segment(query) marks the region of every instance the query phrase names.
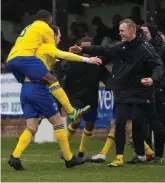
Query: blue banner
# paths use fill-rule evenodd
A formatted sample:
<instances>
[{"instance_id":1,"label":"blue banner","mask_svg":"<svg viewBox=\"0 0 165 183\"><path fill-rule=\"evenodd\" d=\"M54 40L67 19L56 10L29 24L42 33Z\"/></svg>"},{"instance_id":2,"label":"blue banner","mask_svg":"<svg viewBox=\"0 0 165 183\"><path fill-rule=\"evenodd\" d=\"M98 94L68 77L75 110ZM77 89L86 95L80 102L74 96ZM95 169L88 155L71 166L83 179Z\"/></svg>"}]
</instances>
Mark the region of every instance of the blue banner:
<instances>
[{"instance_id":1,"label":"blue banner","mask_svg":"<svg viewBox=\"0 0 165 183\"><path fill-rule=\"evenodd\" d=\"M112 111L114 103L113 94L113 93L109 91L105 91L104 87L100 86L99 89L98 94L99 96L98 101L99 99L98 112L98 117L95 123L95 128L109 128L110 126L110 122L112 119ZM84 121L82 120L80 127L80 128L84 128Z\"/></svg>"}]
</instances>

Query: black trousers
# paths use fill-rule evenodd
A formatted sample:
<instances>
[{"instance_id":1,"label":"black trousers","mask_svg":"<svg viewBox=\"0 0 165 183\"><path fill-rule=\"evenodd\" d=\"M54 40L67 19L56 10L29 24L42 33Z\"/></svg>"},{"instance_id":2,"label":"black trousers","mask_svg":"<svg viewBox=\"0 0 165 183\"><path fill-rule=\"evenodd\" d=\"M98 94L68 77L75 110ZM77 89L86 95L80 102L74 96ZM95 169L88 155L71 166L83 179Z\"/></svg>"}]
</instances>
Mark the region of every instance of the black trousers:
<instances>
[{"instance_id":1,"label":"black trousers","mask_svg":"<svg viewBox=\"0 0 165 183\"><path fill-rule=\"evenodd\" d=\"M150 146L151 149L153 149L152 138L152 134L153 130L151 128L148 123L148 121L146 118L144 127L145 133L145 139L146 143Z\"/></svg>"},{"instance_id":2,"label":"black trousers","mask_svg":"<svg viewBox=\"0 0 165 183\"><path fill-rule=\"evenodd\" d=\"M116 153L117 155L122 154L123 154L124 150L125 142L126 135L125 130L126 123L128 119L130 113L132 113L132 105L126 104L116 104L116 126L115 137L116 149Z\"/></svg>"},{"instance_id":3,"label":"black trousers","mask_svg":"<svg viewBox=\"0 0 165 183\"><path fill-rule=\"evenodd\" d=\"M164 142L165 138L165 128L158 120L155 105L155 103L135 104L123 104L119 103L121 104L116 104L116 133L115 137L116 145L116 154L123 154L124 150L125 142L125 126L130 112L132 112L132 132L135 150L136 154L140 155L144 155L145 154L144 149L144 122L145 118L147 118L151 127L154 131L158 138L162 138Z\"/></svg>"},{"instance_id":4,"label":"black trousers","mask_svg":"<svg viewBox=\"0 0 165 183\"><path fill-rule=\"evenodd\" d=\"M165 126L165 92L161 91L160 92L156 92L156 110L160 123ZM154 138L155 154L156 156L161 158L163 157L164 149L164 140L158 135L156 134L158 133L154 133ZM148 132L146 138L147 144L148 142L151 147L152 147L152 135L151 137L152 130L149 124L147 130ZM147 118L146 122L149 123L148 119Z\"/></svg>"}]
</instances>

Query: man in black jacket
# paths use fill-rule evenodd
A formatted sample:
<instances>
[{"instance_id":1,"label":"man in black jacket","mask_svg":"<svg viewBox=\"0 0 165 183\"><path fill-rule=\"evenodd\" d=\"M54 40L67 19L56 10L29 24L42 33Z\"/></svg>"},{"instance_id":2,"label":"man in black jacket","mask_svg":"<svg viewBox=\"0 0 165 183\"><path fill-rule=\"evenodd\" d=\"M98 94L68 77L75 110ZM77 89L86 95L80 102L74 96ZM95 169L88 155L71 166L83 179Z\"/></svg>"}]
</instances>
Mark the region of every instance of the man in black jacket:
<instances>
[{"instance_id":1,"label":"man in black jacket","mask_svg":"<svg viewBox=\"0 0 165 183\"><path fill-rule=\"evenodd\" d=\"M157 29L155 26L149 23L145 23L147 24L142 25L141 29L143 30L146 36L146 39L152 44L156 51L160 56L165 67L165 44L163 40L159 34L158 35ZM165 74L161 81L155 84L155 93L156 105L156 109L158 116L160 122L165 126ZM155 156L157 156L153 158L154 162L161 162L161 159L163 155L164 150L164 146L163 139L158 139L160 138L155 135L154 136L155 152ZM152 142L152 138L150 134L149 137L149 141ZM153 131L151 130L150 130L151 132Z\"/></svg>"},{"instance_id":2,"label":"man in black jacket","mask_svg":"<svg viewBox=\"0 0 165 183\"><path fill-rule=\"evenodd\" d=\"M132 109L133 116L133 126L132 126L134 146L135 146L135 151L137 155L129 162L132 163L136 163L145 161L146 159L144 151L144 144L143 121L146 116L149 120L151 126L158 135L163 139L165 139L165 128L158 121L155 107L154 96L154 88L153 83L160 81L164 73L164 69L163 64L159 56L155 51L153 47L147 42L145 40L140 31L136 31L136 25L131 19L126 19L122 21L121 20L119 29L122 42L112 45L100 46L82 47L75 46L70 48L70 51L80 53L80 52L85 53L101 56L107 57L108 59L113 61L112 77L110 83L112 89L114 93L114 97L116 105L116 132L115 136L116 146L116 152L117 156L115 160L107 165L113 167L119 167L124 165L123 155L125 142L125 125L129 114Z\"/></svg>"},{"instance_id":3,"label":"man in black jacket","mask_svg":"<svg viewBox=\"0 0 165 183\"><path fill-rule=\"evenodd\" d=\"M63 87L69 98L72 105L76 108L81 108L82 106L86 106L86 104L90 105L91 109L85 114L84 113L83 119L85 123L85 126L81 140L78 156L83 157L85 152L86 152L88 142L91 139L92 133L97 116L98 100L98 96L99 82L101 81L105 83L108 79L110 75L110 72L106 69L104 65L96 66L91 65L82 63L70 63L66 61L63 61L56 64L56 74L61 78L65 77ZM68 138L70 141L73 135L76 131L80 124L80 120L75 123L70 123L68 126ZM83 37L80 43L80 46L91 46L92 44L92 38L88 37ZM83 56L89 57L89 55L82 54L85 55Z\"/></svg>"}]
</instances>

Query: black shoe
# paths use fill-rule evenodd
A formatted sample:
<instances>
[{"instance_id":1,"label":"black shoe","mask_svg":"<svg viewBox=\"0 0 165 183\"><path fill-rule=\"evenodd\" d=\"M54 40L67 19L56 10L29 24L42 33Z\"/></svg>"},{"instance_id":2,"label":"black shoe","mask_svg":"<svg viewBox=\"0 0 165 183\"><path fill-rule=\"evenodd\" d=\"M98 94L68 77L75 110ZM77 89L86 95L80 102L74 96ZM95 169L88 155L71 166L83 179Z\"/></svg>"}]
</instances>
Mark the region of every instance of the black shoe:
<instances>
[{"instance_id":1,"label":"black shoe","mask_svg":"<svg viewBox=\"0 0 165 183\"><path fill-rule=\"evenodd\" d=\"M158 157L154 157L152 161L150 162L155 163L162 163L162 158Z\"/></svg>"},{"instance_id":2,"label":"black shoe","mask_svg":"<svg viewBox=\"0 0 165 183\"><path fill-rule=\"evenodd\" d=\"M21 162L19 158L15 158L11 155L8 161L8 164L16 170L21 171L27 170L23 168L25 167L23 167Z\"/></svg>"},{"instance_id":3,"label":"black shoe","mask_svg":"<svg viewBox=\"0 0 165 183\"><path fill-rule=\"evenodd\" d=\"M85 157L83 152L79 152L78 155L79 158L83 158L81 159L86 162L90 162L90 157L86 156Z\"/></svg>"},{"instance_id":4,"label":"black shoe","mask_svg":"<svg viewBox=\"0 0 165 183\"><path fill-rule=\"evenodd\" d=\"M79 152L78 155L78 157L82 157L80 158L84 157L84 153L83 152Z\"/></svg>"},{"instance_id":5,"label":"black shoe","mask_svg":"<svg viewBox=\"0 0 165 183\"><path fill-rule=\"evenodd\" d=\"M84 158L77 157L74 155L70 161L66 161L65 159L65 165L67 168L71 168L78 165L84 164L87 160L87 159L83 157Z\"/></svg>"},{"instance_id":6,"label":"black shoe","mask_svg":"<svg viewBox=\"0 0 165 183\"><path fill-rule=\"evenodd\" d=\"M134 164L141 163L145 163L146 161L147 160L144 161L138 158L138 156L134 156L131 160L127 161L128 164Z\"/></svg>"}]
</instances>

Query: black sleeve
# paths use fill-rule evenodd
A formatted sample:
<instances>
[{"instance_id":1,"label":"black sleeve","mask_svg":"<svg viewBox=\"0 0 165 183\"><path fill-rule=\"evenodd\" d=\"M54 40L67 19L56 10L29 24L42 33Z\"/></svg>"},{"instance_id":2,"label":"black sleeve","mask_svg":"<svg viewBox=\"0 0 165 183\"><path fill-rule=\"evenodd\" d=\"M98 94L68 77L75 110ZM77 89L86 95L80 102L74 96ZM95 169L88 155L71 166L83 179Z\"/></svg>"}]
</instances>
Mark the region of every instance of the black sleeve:
<instances>
[{"instance_id":1,"label":"black sleeve","mask_svg":"<svg viewBox=\"0 0 165 183\"><path fill-rule=\"evenodd\" d=\"M146 57L145 57L146 59L145 60L147 63L149 70L151 70L152 74L151 79L152 77L153 81L159 82L162 78L164 73L164 67L162 61L160 57L156 52L152 46L148 43L146 43L142 45L145 51L145 53L144 53Z\"/></svg>"},{"instance_id":2,"label":"black sleeve","mask_svg":"<svg viewBox=\"0 0 165 183\"><path fill-rule=\"evenodd\" d=\"M95 45L87 47L82 47L82 53L88 54L92 56L104 56L106 54L107 46L100 46Z\"/></svg>"},{"instance_id":3,"label":"black sleeve","mask_svg":"<svg viewBox=\"0 0 165 183\"><path fill-rule=\"evenodd\" d=\"M161 58L165 68L165 45L163 45L162 49L162 53Z\"/></svg>"},{"instance_id":4,"label":"black sleeve","mask_svg":"<svg viewBox=\"0 0 165 183\"><path fill-rule=\"evenodd\" d=\"M110 44L102 46L92 45L94 46L86 47L82 47L82 53L88 54L92 56L102 56L109 59L113 59L117 52L120 47L119 43L114 43L116 44Z\"/></svg>"},{"instance_id":5,"label":"black sleeve","mask_svg":"<svg viewBox=\"0 0 165 183\"><path fill-rule=\"evenodd\" d=\"M165 92L165 72L164 73L164 74L160 82L160 86L162 90L163 89ZM163 45L162 50L162 54L161 55L162 61L164 65L164 68L165 66L165 45ZM164 69L164 71L165 71L165 67Z\"/></svg>"},{"instance_id":6,"label":"black sleeve","mask_svg":"<svg viewBox=\"0 0 165 183\"><path fill-rule=\"evenodd\" d=\"M165 92L165 73L164 71L164 76L162 78L160 82L160 88L164 90Z\"/></svg>"},{"instance_id":7,"label":"black sleeve","mask_svg":"<svg viewBox=\"0 0 165 183\"><path fill-rule=\"evenodd\" d=\"M104 84L106 87L108 79L112 74L111 74L109 70L108 72L108 69L103 65L101 65L100 79Z\"/></svg>"},{"instance_id":8,"label":"black sleeve","mask_svg":"<svg viewBox=\"0 0 165 183\"><path fill-rule=\"evenodd\" d=\"M162 79L164 72L164 67L162 62L159 56L159 59L158 57L154 59L152 59L152 58L147 61L149 61L149 65L152 70L152 74L151 79L152 77L153 81L160 81Z\"/></svg>"},{"instance_id":9,"label":"black sleeve","mask_svg":"<svg viewBox=\"0 0 165 183\"><path fill-rule=\"evenodd\" d=\"M105 87L105 90L110 91L111 91L112 87L111 86L111 82L110 81L112 77L112 73L103 65L101 65L100 80L104 83Z\"/></svg>"}]
</instances>

